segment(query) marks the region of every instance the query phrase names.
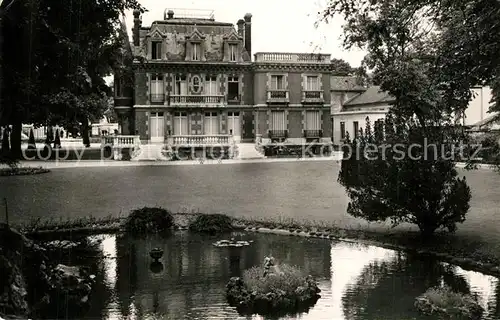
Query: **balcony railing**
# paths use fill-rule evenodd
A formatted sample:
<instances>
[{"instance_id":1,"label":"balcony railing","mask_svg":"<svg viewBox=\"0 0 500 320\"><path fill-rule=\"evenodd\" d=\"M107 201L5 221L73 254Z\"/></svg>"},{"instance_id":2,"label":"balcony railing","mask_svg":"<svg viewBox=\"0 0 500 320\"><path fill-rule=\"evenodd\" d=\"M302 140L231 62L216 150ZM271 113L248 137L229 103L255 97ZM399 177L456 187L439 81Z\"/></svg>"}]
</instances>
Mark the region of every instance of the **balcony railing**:
<instances>
[{"instance_id":1,"label":"balcony railing","mask_svg":"<svg viewBox=\"0 0 500 320\"><path fill-rule=\"evenodd\" d=\"M233 144L233 135L219 134L221 135L178 135L170 136L168 139L169 144L175 146L197 146L220 145L229 145Z\"/></svg>"},{"instance_id":2,"label":"balcony railing","mask_svg":"<svg viewBox=\"0 0 500 320\"><path fill-rule=\"evenodd\" d=\"M282 142L288 139L288 130L269 130L268 133L269 138L271 141L272 142Z\"/></svg>"},{"instance_id":3,"label":"balcony railing","mask_svg":"<svg viewBox=\"0 0 500 320\"><path fill-rule=\"evenodd\" d=\"M150 101L154 103L163 103L165 100L165 95L163 94L150 94Z\"/></svg>"},{"instance_id":4,"label":"balcony railing","mask_svg":"<svg viewBox=\"0 0 500 320\"><path fill-rule=\"evenodd\" d=\"M195 104L193 105L202 104L222 104L224 101L224 95L170 95L169 98L170 105Z\"/></svg>"},{"instance_id":5,"label":"balcony railing","mask_svg":"<svg viewBox=\"0 0 500 320\"><path fill-rule=\"evenodd\" d=\"M257 53L253 56L255 57L255 62L282 63L309 63L330 64L331 56L330 54L303 53L287 53L265 52Z\"/></svg>"},{"instance_id":6,"label":"balcony railing","mask_svg":"<svg viewBox=\"0 0 500 320\"><path fill-rule=\"evenodd\" d=\"M322 130L304 130L304 134L303 132L305 138L320 138L324 135L323 134Z\"/></svg>"},{"instance_id":7,"label":"balcony railing","mask_svg":"<svg viewBox=\"0 0 500 320\"><path fill-rule=\"evenodd\" d=\"M267 95L267 100L268 102L281 103L288 103L289 101L289 91L287 90L279 89L275 89L273 90L268 90Z\"/></svg>"},{"instance_id":8,"label":"balcony railing","mask_svg":"<svg viewBox=\"0 0 500 320\"><path fill-rule=\"evenodd\" d=\"M121 148L132 147L137 146L141 144L140 137L141 136L135 135L114 135L110 136L102 136L101 139L101 147L104 147L108 146L114 148Z\"/></svg>"},{"instance_id":9,"label":"balcony railing","mask_svg":"<svg viewBox=\"0 0 500 320\"><path fill-rule=\"evenodd\" d=\"M323 91L316 90L314 91L307 90L309 91L302 91L302 102L311 103L323 103L324 101Z\"/></svg>"}]
</instances>

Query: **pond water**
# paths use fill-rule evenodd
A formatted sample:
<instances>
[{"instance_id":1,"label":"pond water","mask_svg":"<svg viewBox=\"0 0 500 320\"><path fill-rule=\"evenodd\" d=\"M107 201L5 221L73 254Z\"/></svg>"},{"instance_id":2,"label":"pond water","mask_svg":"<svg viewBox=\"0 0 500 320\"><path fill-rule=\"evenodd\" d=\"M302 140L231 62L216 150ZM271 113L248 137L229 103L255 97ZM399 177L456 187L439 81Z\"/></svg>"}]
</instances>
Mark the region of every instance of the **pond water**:
<instances>
[{"instance_id":1,"label":"pond water","mask_svg":"<svg viewBox=\"0 0 500 320\"><path fill-rule=\"evenodd\" d=\"M264 234L242 233L232 234L236 239L253 240L251 245L234 251L213 246L213 242L231 237L209 237L178 232L167 238L133 239L113 235L101 236L103 240L97 246L94 254L84 259L96 274L97 282L92 298L91 310L80 319L154 319L191 320L222 319L229 320L242 319L263 320L260 316L242 317L225 302L225 285L231 276L240 276L245 269L261 264L265 256L272 255L280 262L298 266L318 279L322 291L320 299L308 313L280 319L324 320L371 320L432 319L419 315L413 307L414 299L432 286L447 284L458 290L477 294L486 311L484 319L500 319L500 282L497 278L469 271L426 257L402 253L377 247L351 243ZM157 273L150 270L151 260L149 250L160 246L165 252L162 260L163 270Z\"/></svg>"}]
</instances>

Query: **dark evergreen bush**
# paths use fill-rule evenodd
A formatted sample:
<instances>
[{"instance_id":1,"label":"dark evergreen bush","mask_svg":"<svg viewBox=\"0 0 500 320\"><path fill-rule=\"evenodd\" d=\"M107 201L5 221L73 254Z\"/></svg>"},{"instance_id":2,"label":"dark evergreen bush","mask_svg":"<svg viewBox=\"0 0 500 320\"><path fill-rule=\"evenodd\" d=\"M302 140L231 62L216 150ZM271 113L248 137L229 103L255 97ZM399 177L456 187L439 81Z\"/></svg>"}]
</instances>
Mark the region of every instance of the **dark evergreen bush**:
<instances>
[{"instance_id":1,"label":"dark evergreen bush","mask_svg":"<svg viewBox=\"0 0 500 320\"><path fill-rule=\"evenodd\" d=\"M229 232L233 229L232 222L232 218L226 215L220 214L202 214L197 217L194 221L190 223L189 228L190 231L201 233L215 234Z\"/></svg>"},{"instance_id":2,"label":"dark evergreen bush","mask_svg":"<svg viewBox=\"0 0 500 320\"><path fill-rule=\"evenodd\" d=\"M56 130L55 138L54 143L54 148L56 149L61 148L61 142L60 137L59 130Z\"/></svg>"},{"instance_id":3,"label":"dark evergreen bush","mask_svg":"<svg viewBox=\"0 0 500 320\"><path fill-rule=\"evenodd\" d=\"M158 233L163 233L171 229L174 223L172 214L166 209L158 207L144 207L142 208L133 210L127 218L124 224L124 228L127 233L135 235L140 235Z\"/></svg>"},{"instance_id":4,"label":"dark evergreen bush","mask_svg":"<svg viewBox=\"0 0 500 320\"><path fill-rule=\"evenodd\" d=\"M5 128L3 132L2 143L2 155L4 156L8 156L6 155L10 154L10 144L9 133L9 129L7 128Z\"/></svg>"},{"instance_id":5,"label":"dark evergreen bush","mask_svg":"<svg viewBox=\"0 0 500 320\"><path fill-rule=\"evenodd\" d=\"M33 128L31 128L30 131L29 139L28 144L28 149L32 150L35 149L36 149L36 143L34 135Z\"/></svg>"},{"instance_id":6,"label":"dark evergreen bush","mask_svg":"<svg viewBox=\"0 0 500 320\"><path fill-rule=\"evenodd\" d=\"M344 155L338 180L346 189L350 199L347 210L350 215L372 221L384 221L389 220L395 225L406 222L417 225L424 237L430 237L436 230L444 229L450 232L456 231L456 223L462 223L469 208L471 193L465 178L460 178L455 167L456 158L453 140L457 140L451 129L438 126L423 128L408 121L403 121L388 114L385 123L377 123L373 132L368 117L365 132L360 132L357 139L347 141L344 147ZM414 145L420 148L410 148Z\"/></svg>"}]
</instances>

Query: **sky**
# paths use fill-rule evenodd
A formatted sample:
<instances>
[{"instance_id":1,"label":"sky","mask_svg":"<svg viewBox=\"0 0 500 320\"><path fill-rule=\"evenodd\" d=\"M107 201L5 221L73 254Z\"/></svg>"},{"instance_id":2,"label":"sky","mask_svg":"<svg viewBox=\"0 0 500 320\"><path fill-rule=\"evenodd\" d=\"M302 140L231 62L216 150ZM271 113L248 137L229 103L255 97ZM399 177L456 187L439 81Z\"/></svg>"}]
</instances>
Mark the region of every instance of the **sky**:
<instances>
[{"instance_id":1,"label":"sky","mask_svg":"<svg viewBox=\"0 0 500 320\"><path fill-rule=\"evenodd\" d=\"M328 24L323 23L316 29L314 25L319 11L326 7L327 0L200 0L171 0L167 1L155 0L138 0L149 12L144 13L142 17L142 26L149 26L154 20L163 20L165 9L173 9L175 18L175 9L207 9L214 10L215 20L223 22L229 22L234 24L247 13L252 13L252 48L253 54L259 52L310 52L331 54L333 58L341 58L348 62L354 67L358 67L365 54L361 51L347 51L342 48L341 36L342 32L342 18L337 18ZM133 12L126 12L126 23L130 36L133 23Z\"/></svg>"}]
</instances>

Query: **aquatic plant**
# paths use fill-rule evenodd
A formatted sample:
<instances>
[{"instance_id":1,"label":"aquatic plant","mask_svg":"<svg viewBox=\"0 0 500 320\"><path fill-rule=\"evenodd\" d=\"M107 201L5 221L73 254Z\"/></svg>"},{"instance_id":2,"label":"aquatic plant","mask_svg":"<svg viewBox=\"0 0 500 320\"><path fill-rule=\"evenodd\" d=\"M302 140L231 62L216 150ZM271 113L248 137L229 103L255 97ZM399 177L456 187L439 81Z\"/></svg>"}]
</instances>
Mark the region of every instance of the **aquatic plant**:
<instances>
[{"instance_id":1,"label":"aquatic plant","mask_svg":"<svg viewBox=\"0 0 500 320\"><path fill-rule=\"evenodd\" d=\"M476 296L453 291L450 287L444 286L446 287L434 287L429 289L420 296L416 298L415 307L424 314L436 316L446 319L467 319L473 320L480 319L484 310L480 305Z\"/></svg>"}]
</instances>

